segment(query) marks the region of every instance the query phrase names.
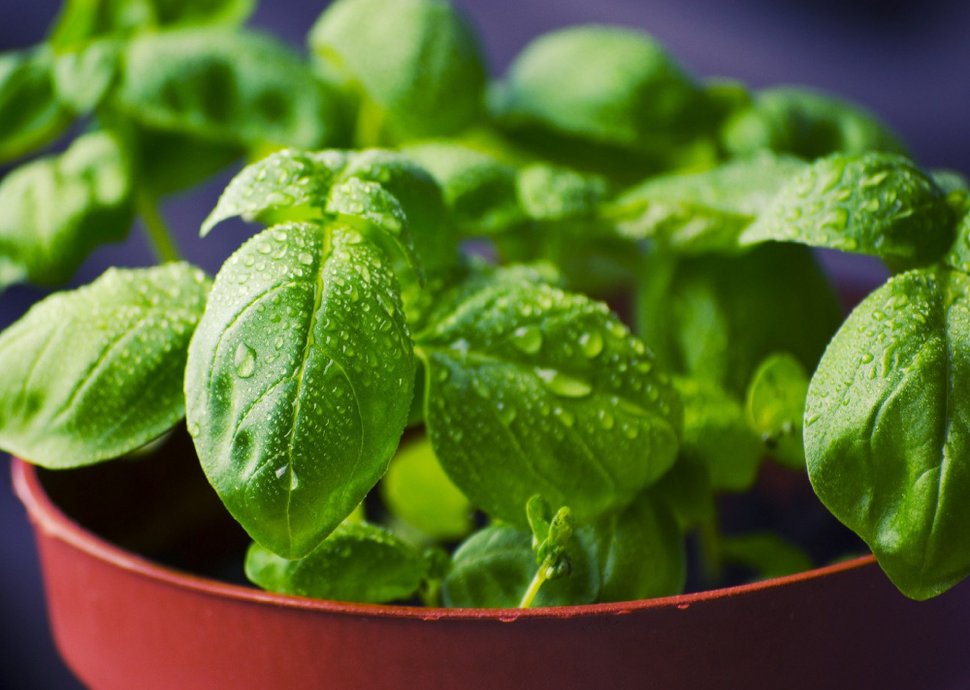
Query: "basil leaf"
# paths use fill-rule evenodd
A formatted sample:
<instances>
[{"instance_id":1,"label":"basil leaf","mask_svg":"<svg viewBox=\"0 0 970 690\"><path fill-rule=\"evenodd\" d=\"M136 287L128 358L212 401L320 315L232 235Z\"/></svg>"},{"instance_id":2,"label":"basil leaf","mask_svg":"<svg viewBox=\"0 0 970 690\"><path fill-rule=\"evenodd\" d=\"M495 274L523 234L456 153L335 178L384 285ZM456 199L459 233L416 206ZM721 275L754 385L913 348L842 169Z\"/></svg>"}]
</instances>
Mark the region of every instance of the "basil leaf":
<instances>
[{"instance_id":1,"label":"basil leaf","mask_svg":"<svg viewBox=\"0 0 970 690\"><path fill-rule=\"evenodd\" d=\"M602 583L598 601L625 601L677 594L683 591L686 575L686 554L684 541L673 513L653 491L640 495L627 509L596 526L596 548Z\"/></svg>"},{"instance_id":2,"label":"basil leaf","mask_svg":"<svg viewBox=\"0 0 970 690\"><path fill-rule=\"evenodd\" d=\"M54 63L53 53L45 47L17 52L11 52L0 55L0 131L3 135L0 139L0 163L10 161L45 145L57 138L67 127L72 118L55 95L52 72Z\"/></svg>"},{"instance_id":3,"label":"basil leaf","mask_svg":"<svg viewBox=\"0 0 970 690\"><path fill-rule=\"evenodd\" d=\"M525 215L517 199L517 169L487 154L462 145L442 142L431 142L405 147L404 153L430 172L441 187L444 199L452 214L459 233L467 237L498 234L519 226L525 222Z\"/></svg>"},{"instance_id":4,"label":"basil leaf","mask_svg":"<svg viewBox=\"0 0 970 690\"><path fill-rule=\"evenodd\" d=\"M710 170L696 173L677 173L653 177L619 196L604 213L617 219L617 230L620 235L632 239L655 238L679 253L699 253L736 250L740 234L769 204L782 185L806 165L795 158L762 153L747 158L730 161Z\"/></svg>"},{"instance_id":5,"label":"basil leaf","mask_svg":"<svg viewBox=\"0 0 970 690\"><path fill-rule=\"evenodd\" d=\"M896 154L866 153L857 155L835 154L816 162L787 182L764 213L742 234L741 243L750 244L771 240L791 241L872 255L904 264L928 263L941 257L952 241L953 217L941 189L909 160Z\"/></svg>"},{"instance_id":6,"label":"basil leaf","mask_svg":"<svg viewBox=\"0 0 970 690\"><path fill-rule=\"evenodd\" d=\"M457 244L439 188L428 173L400 154L377 150L358 152L327 151L312 153L285 149L245 168L230 183L213 211L202 225L201 234L205 235L217 224L233 216L253 217L276 210L313 216L305 207L316 207L321 215L340 218L343 222L364 222L358 229L368 233L369 227L384 231L370 237L383 245L389 240L411 264L435 273L456 265L458 257Z\"/></svg>"},{"instance_id":7,"label":"basil leaf","mask_svg":"<svg viewBox=\"0 0 970 690\"><path fill-rule=\"evenodd\" d=\"M53 81L57 98L76 113L87 114L94 110L107 95L117 75L119 58L122 47L118 40L104 39L91 42L78 49L58 55L53 66Z\"/></svg>"},{"instance_id":8,"label":"basil leaf","mask_svg":"<svg viewBox=\"0 0 970 690\"><path fill-rule=\"evenodd\" d=\"M950 267L965 273L970 273L970 203L957 225L955 233L955 239L949 251L943 259L943 263Z\"/></svg>"},{"instance_id":9,"label":"basil leaf","mask_svg":"<svg viewBox=\"0 0 970 690\"><path fill-rule=\"evenodd\" d=\"M903 153L904 147L893 133L870 113L855 105L823 93L801 88L783 87L763 90L757 94L750 108L739 111L725 123L722 132L722 143L732 155L743 155L766 149L793 154L809 160L839 151L851 154L862 154L873 150Z\"/></svg>"},{"instance_id":10,"label":"basil leaf","mask_svg":"<svg viewBox=\"0 0 970 690\"><path fill-rule=\"evenodd\" d=\"M970 471L965 459L970 438L967 408L958 402L970 379L970 276L945 269L918 269L896 276L864 300L850 315L832 341L809 386L805 417L805 448L809 476L816 493L829 510L867 543L890 578L908 597L922 600L943 592L970 573L970 533L965 529L970 516L965 498L970 490Z\"/></svg>"},{"instance_id":11,"label":"basil leaf","mask_svg":"<svg viewBox=\"0 0 970 690\"><path fill-rule=\"evenodd\" d=\"M802 436L802 423L808 386L808 375L800 362L789 353L777 353L765 359L756 371L748 387L746 406L747 418L755 431L760 434L770 456L795 469L803 469L805 463Z\"/></svg>"},{"instance_id":12,"label":"basil leaf","mask_svg":"<svg viewBox=\"0 0 970 690\"><path fill-rule=\"evenodd\" d=\"M479 119L483 106L486 77L482 52L473 28L451 4L443 0L339 0L328 7L313 26L307 41L317 58L354 85L362 101L357 137L362 145L369 146L457 132Z\"/></svg>"},{"instance_id":13,"label":"basil leaf","mask_svg":"<svg viewBox=\"0 0 970 690\"><path fill-rule=\"evenodd\" d=\"M180 382L190 338L205 305L208 282L202 272L182 262L148 269L111 269L89 286L48 297L30 309L26 315L0 335L0 361L4 362L0 383L0 448L51 469L85 465L121 456L158 437L181 419L184 405Z\"/></svg>"},{"instance_id":14,"label":"basil leaf","mask_svg":"<svg viewBox=\"0 0 970 690\"><path fill-rule=\"evenodd\" d=\"M176 131L220 142L250 145L291 145L311 148L320 146L338 135L339 123L335 96L288 47L266 36L247 32L210 29L186 29L138 36L127 43L122 59L122 76L113 96L115 105L143 125L159 129Z\"/></svg>"},{"instance_id":15,"label":"basil leaf","mask_svg":"<svg viewBox=\"0 0 970 690\"><path fill-rule=\"evenodd\" d=\"M269 591L330 600L372 603L382 603L411 598L416 593L428 574L428 565L418 550L379 526L363 523L342 523L318 547L305 557L297 560L288 560L255 543L250 546L245 559L245 575L254 583Z\"/></svg>"},{"instance_id":16,"label":"basil leaf","mask_svg":"<svg viewBox=\"0 0 970 690\"><path fill-rule=\"evenodd\" d=\"M434 539L451 540L463 537L471 531L473 507L469 501L444 473L426 437L404 444L391 463L381 485L381 495L392 514L425 535Z\"/></svg>"},{"instance_id":17,"label":"basil leaf","mask_svg":"<svg viewBox=\"0 0 970 690\"><path fill-rule=\"evenodd\" d=\"M102 131L77 138L65 153L33 161L16 169L0 182L0 207L5 211L0 217L0 256L23 269L33 283L53 284L67 280L93 249L106 242L120 241L127 235L132 221L130 169L123 150L112 136Z\"/></svg>"},{"instance_id":18,"label":"basil leaf","mask_svg":"<svg viewBox=\"0 0 970 690\"><path fill-rule=\"evenodd\" d=\"M812 568L813 564L808 555L798 547L773 533L753 533L751 534L723 536L719 543L722 558L728 562L740 565L754 571L760 579L776 578L804 572Z\"/></svg>"},{"instance_id":19,"label":"basil leaf","mask_svg":"<svg viewBox=\"0 0 970 690\"><path fill-rule=\"evenodd\" d=\"M533 494L541 494L553 505L568 505L582 522L629 503L644 486L658 479L674 460L680 426L680 405L667 377L654 366L653 357L603 304L545 285L508 281L499 272L490 280L473 280L442 301L450 305L432 315L427 328L415 337L426 372L425 419L434 450L448 475L473 503L497 518L522 524L522 507Z\"/></svg>"},{"instance_id":20,"label":"basil leaf","mask_svg":"<svg viewBox=\"0 0 970 690\"><path fill-rule=\"evenodd\" d=\"M749 425L740 401L707 381L681 378L675 378L675 384L684 406L684 427L681 451L683 455L703 462L708 466L710 486L716 490L742 491L751 487L756 479L762 455L762 443Z\"/></svg>"},{"instance_id":21,"label":"basil leaf","mask_svg":"<svg viewBox=\"0 0 970 690\"><path fill-rule=\"evenodd\" d=\"M133 34L151 30L161 26L228 25L241 24L251 14L255 4L254 0L66 0L50 37L50 43L57 51L74 50L91 40L104 37L126 38Z\"/></svg>"},{"instance_id":22,"label":"basil leaf","mask_svg":"<svg viewBox=\"0 0 970 690\"><path fill-rule=\"evenodd\" d=\"M251 238L227 261L216 278L209 303L189 353L186 380L188 426L206 474L231 513L258 543L288 559L307 555L360 503L384 472L400 438L410 406L414 376L412 349L394 278L382 258L355 230L338 225L296 224L273 227Z\"/></svg>"},{"instance_id":23,"label":"basil leaf","mask_svg":"<svg viewBox=\"0 0 970 690\"><path fill-rule=\"evenodd\" d=\"M454 553L452 566L442 584L442 600L446 607L513 608L519 605L538 569L529 531L506 525L493 525L477 532L467 539ZM590 603L596 600L600 586L598 568L594 557L590 530L581 530L570 539L569 551L571 568L569 574L545 582L535 598L533 606L554 606Z\"/></svg>"},{"instance_id":24,"label":"basil leaf","mask_svg":"<svg viewBox=\"0 0 970 690\"><path fill-rule=\"evenodd\" d=\"M671 148L689 138L702 128L706 113L703 92L655 40L642 33L618 27L594 26L576 26L548 33L531 42L515 60L504 83L492 103L502 124L515 129L541 129L595 143L627 148L653 155L668 155Z\"/></svg>"},{"instance_id":25,"label":"basil leaf","mask_svg":"<svg viewBox=\"0 0 970 690\"><path fill-rule=\"evenodd\" d=\"M681 530L685 532L694 527L705 524L711 524L716 514L713 491L710 478L710 467L707 462L699 458L681 454L673 466L650 490L656 496L662 499L671 510Z\"/></svg>"},{"instance_id":26,"label":"basil leaf","mask_svg":"<svg viewBox=\"0 0 970 690\"><path fill-rule=\"evenodd\" d=\"M748 382L763 358L779 350L790 351L809 370L813 369L830 337L841 321L841 308L824 274L808 247L781 244L767 244L737 256L705 256L680 259L663 289L651 288L650 274L640 276L637 296L637 323L651 324L650 329L639 331L649 348L663 357L661 363L673 371L695 378L706 379L740 399L745 395Z\"/></svg>"},{"instance_id":27,"label":"basil leaf","mask_svg":"<svg viewBox=\"0 0 970 690\"><path fill-rule=\"evenodd\" d=\"M138 166L136 175L140 188L157 198L170 195L193 187L223 170L243 156L245 149L237 144L213 141L186 133L156 129L131 123L127 131L126 144Z\"/></svg>"},{"instance_id":28,"label":"basil leaf","mask_svg":"<svg viewBox=\"0 0 970 690\"><path fill-rule=\"evenodd\" d=\"M605 198L607 190L606 181L600 177L581 174L574 171L542 163L525 166L519 173L517 181L517 189L519 201L526 215L533 219L543 221L558 221L574 218L591 217L597 212L600 202Z\"/></svg>"}]
</instances>

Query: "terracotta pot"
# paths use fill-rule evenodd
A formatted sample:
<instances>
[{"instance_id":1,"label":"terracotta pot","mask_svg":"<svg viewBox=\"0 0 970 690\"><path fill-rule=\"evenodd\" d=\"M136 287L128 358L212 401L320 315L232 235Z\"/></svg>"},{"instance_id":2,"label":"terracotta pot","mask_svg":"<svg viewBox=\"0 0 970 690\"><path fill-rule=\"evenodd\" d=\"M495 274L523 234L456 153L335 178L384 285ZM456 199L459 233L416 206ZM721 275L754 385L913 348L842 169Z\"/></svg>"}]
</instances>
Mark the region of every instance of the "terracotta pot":
<instances>
[{"instance_id":1,"label":"terracotta pot","mask_svg":"<svg viewBox=\"0 0 970 690\"><path fill-rule=\"evenodd\" d=\"M14 485L35 527L55 640L66 662L82 681L94 689L345 688L717 688L965 688L970 668L966 642L970 628L970 582L931 602L915 603L898 594L869 557L762 583L654 600L536 610L454 610L347 604L276 595L178 571L115 545L69 517L51 496L66 504L94 506L101 524L133 522L104 509L111 503L153 504L141 486L113 487L96 474L65 479L14 460ZM175 522L182 541L192 541L202 529ZM131 469L105 471L122 475Z\"/></svg>"}]
</instances>

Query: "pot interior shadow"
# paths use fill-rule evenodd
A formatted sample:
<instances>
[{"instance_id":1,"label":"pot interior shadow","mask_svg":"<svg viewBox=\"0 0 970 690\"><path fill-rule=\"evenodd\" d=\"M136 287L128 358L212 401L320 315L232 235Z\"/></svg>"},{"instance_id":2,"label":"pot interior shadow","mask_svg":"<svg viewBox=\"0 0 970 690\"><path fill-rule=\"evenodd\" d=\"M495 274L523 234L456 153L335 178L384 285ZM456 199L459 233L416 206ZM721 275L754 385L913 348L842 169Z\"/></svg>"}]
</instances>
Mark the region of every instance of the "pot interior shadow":
<instances>
[{"instance_id":1,"label":"pot interior shadow","mask_svg":"<svg viewBox=\"0 0 970 690\"><path fill-rule=\"evenodd\" d=\"M40 479L50 498L67 515L105 540L172 568L246 585L241 563L250 539L228 513L203 474L190 438L182 426L165 438L128 457L87 467L61 471L39 470Z\"/></svg>"}]
</instances>

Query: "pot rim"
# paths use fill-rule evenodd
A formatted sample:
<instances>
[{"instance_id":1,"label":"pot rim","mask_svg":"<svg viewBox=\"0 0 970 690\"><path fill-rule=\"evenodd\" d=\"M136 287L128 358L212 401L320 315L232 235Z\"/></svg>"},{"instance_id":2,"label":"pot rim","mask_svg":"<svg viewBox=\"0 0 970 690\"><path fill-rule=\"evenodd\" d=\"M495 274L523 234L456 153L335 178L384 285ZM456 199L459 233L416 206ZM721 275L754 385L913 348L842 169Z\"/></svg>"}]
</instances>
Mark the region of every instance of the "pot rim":
<instances>
[{"instance_id":1,"label":"pot rim","mask_svg":"<svg viewBox=\"0 0 970 690\"><path fill-rule=\"evenodd\" d=\"M657 598L619 602L523 609L467 608L447 608L331 601L294 595L270 593L259 589L214 580L159 564L116 545L89 531L62 511L47 494L42 485L35 466L17 457L12 457L11 470L14 490L35 527L96 559L138 576L177 588L215 597L263 605L355 616L415 620L494 620L505 622L521 619L561 619L579 617L602 617L629 614L639 610L673 608L686 609L696 604L754 594L867 567L875 567L875 558L871 554L795 574L741 585Z\"/></svg>"}]
</instances>

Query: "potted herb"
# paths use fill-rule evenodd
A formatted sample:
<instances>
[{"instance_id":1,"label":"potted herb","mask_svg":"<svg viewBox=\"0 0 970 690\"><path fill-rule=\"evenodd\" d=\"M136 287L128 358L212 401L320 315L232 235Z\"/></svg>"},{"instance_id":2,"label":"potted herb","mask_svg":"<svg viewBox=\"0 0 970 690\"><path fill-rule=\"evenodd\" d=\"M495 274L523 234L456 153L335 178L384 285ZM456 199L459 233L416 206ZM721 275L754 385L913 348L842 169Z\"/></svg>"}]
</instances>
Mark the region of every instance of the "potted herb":
<instances>
[{"instance_id":1,"label":"potted herb","mask_svg":"<svg viewBox=\"0 0 970 690\"><path fill-rule=\"evenodd\" d=\"M44 47L3 58L0 111L11 132L0 152L12 160L55 138L78 116L91 124L63 153L25 163L0 182L0 275L5 283L63 281L95 245L125 236L134 214L143 218L163 263L149 269L113 269L86 287L45 298L0 336L0 448L48 469L71 469L143 454L185 424L199 465L221 502L252 540L243 564L249 580L272 592L326 600L324 604L183 580L205 599L220 595L227 619L197 632L233 648L253 602L274 602L283 641L266 642L264 673L286 646L348 644L344 667L325 654L331 682L355 683L374 661L365 630L408 622L381 650L404 666L427 644L476 644L503 656L540 633L553 651L533 658L537 681L609 666L628 680L641 670L630 641L614 644L624 613L643 635L652 597L677 595L687 580L687 537L699 545L706 578L738 564L759 575L791 573L811 565L798 547L774 534L722 535L716 497L752 488L764 460L806 474L823 505L863 540L894 584L914 600L940 595L970 573L961 496L967 495L960 388L965 348L968 191L958 174L921 170L873 116L827 96L793 88L752 93L738 83L696 81L644 33L611 27L574 27L543 36L525 49L504 80L488 86L474 30L443 0L340 0L326 10L311 31L308 63L273 40L236 27L250 3L156 4L138 18L111 7L70 2ZM180 259L155 205L159 197L195 183L244 154L251 161L234 177L200 230L204 236L237 216L262 223L212 278ZM841 321L838 301L809 247L877 255L895 274ZM93 548L123 570L157 578L148 589L119 580L111 589L131 606L179 578L101 545ZM847 605L838 593L819 594L815 576L795 576L783 601L806 598L834 615ZM49 585L60 601L80 601L78 621L93 619L74 586L95 571L90 544L74 582ZM33 511L50 511L35 474L18 464L18 485ZM455 650L456 665L428 682L490 672L486 654L471 662ZM246 663L222 660L218 683L261 682ZM856 563L826 570L863 592L873 588ZM129 683L112 660L84 678L108 686ZM575 670L576 634L590 636L598 657ZM188 662L162 684L211 684ZM104 631L74 628L74 663ZM892 592L882 614L924 615ZM525 678L521 659L480 679ZM466 252L467 241L485 242L498 263ZM425 617L450 621L433 633L410 627ZM179 627L152 640L177 647L185 631ZM431 609L359 606L386 602L425 603ZM491 622L521 620L499 636ZM625 321L598 297L623 306ZM65 549L43 542L46 558Z\"/></svg>"}]
</instances>

